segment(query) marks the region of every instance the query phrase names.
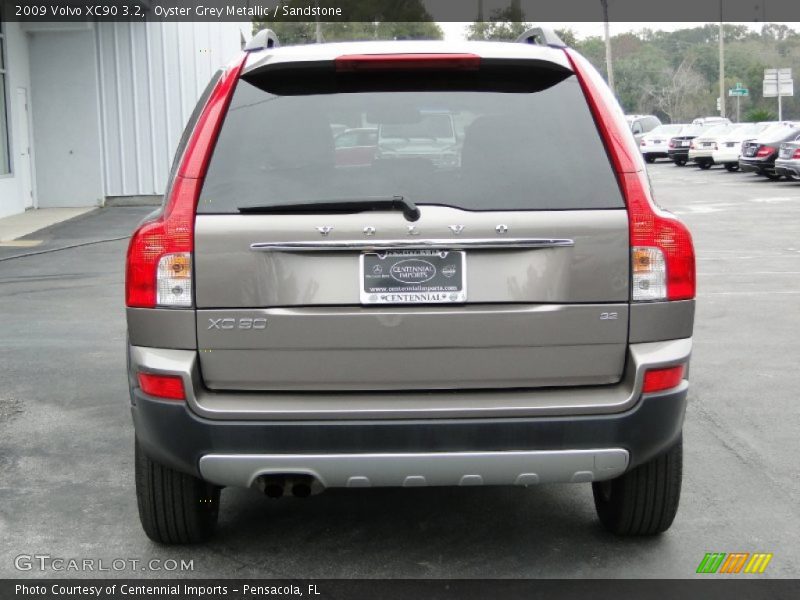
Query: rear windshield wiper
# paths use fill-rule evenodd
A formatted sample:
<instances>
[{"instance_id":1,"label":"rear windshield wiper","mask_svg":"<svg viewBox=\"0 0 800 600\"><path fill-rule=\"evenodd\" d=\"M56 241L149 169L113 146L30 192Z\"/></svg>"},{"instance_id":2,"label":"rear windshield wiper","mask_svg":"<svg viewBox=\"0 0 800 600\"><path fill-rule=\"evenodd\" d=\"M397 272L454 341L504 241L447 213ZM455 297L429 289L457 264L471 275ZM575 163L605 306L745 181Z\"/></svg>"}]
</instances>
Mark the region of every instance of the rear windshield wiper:
<instances>
[{"instance_id":1,"label":"rear windshield wiper","mask_svg":"<svg viewBox=\"0 0 800 600\"><path fill-rule=\"evenodd\" d=\"M306 201L301 203L238 207L238 211L243 214L298 214L309 213L320 214L343 213L355 213L381 209L400 210L408 221L417 221L421 215L417 205L401 196L397 195L384 197L369 197L334 199L319 199Z\"/></svg>"}]
</instances>

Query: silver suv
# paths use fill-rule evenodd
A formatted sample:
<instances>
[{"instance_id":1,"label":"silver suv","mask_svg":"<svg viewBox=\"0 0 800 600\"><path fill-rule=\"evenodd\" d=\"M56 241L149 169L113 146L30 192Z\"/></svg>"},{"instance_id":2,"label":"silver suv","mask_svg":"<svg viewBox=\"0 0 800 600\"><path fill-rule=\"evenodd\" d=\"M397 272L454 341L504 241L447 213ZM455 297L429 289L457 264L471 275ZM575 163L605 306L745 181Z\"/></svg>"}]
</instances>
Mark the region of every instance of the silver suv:
<instances>
[{"instance_id":1,"label":"silver suv","mask_svg":"<svg viewBox=\"0 0 800 600\"><path fill-rule=\"evenodd\" d=\"M683 423L694 311L695 271L692 238L682 222L654 204L642 159L620 108L596 70L550 32L536 28L516 43L374 42L279 47L268 31L258 35L239 59L214 77L190 120L176 155L163 207L138 227L128 249L126 287L130 392L136 435L136 485L141 521L147 536L161 543L198 542L213 533L223 486L254 488L271 497L309 495L329 487L535 485L556 482L591 483L600 521L617 534L655 534L669 528L677 510L681 481ZM433 153L378 153L372 161L336 161L335 127L411 130L430 113L451 115L458 144L439 145L440 152L458 153L457 160L442 160ZM563 156L582 155L578 172Z\"/></svg>"}]
</instances>

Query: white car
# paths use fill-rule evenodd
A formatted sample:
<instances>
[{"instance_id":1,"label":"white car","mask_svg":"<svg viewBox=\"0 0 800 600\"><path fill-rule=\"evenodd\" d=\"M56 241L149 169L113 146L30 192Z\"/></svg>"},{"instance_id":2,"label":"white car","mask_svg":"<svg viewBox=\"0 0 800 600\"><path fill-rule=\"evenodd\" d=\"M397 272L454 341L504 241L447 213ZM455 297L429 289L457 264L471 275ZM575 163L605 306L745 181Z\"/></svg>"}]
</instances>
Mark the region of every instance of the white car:
<instances>
[{"instance_id":1,"label":"white car","mask_svg":"<svg viewBox=\"0 0 800 600\"><path fill-rule=\"evenodd\" d=\"M655 115L626 115L626 120L633 134L636 141L639 142L644 135L651 132L658 127L661 126L661 121Z\"/></svg>"},{"instance_id":2,"label":"white car","mask_svg":"<svg viewBox=\"0 0 800 600\"><path fill-rule=\"evenodd\" d=\"M712 152L712 158L714 163L721 164L729 171L733 172L739 170L739 157L741 153L742 145L744 141L755 138L772 127L776 127L781 125L781 123L775 122L759 122L742 124L716 139L716 144Z\"/></svg>"},{"instance_id":3,"label":"white car","mask_svg":"<svg viewBox=\"0 0 800 600\"><path fill-rule=\"evenodd\" d=\"M658 158L668 158L668 144L670 139L679 134L681 130L688 126L685 124L666 124L660 125L642 136L639 142L639 149L644 158L647 163L653 163Z\"/></svg>"},{"instance_id":4,"label":"white car","mask_svg":"<svg viewBox=\"0 0 800 600\"><path fill-rule=\"evenodd\" d=\"M688 158L688 162L695 162L702 169L709 169L715 162L712 155L714 149L717 145L717 139L729 134L739 126L732 124L726 124L722 123L711 127L701 135L691 140Z\"/></svg>"}]
</instances>

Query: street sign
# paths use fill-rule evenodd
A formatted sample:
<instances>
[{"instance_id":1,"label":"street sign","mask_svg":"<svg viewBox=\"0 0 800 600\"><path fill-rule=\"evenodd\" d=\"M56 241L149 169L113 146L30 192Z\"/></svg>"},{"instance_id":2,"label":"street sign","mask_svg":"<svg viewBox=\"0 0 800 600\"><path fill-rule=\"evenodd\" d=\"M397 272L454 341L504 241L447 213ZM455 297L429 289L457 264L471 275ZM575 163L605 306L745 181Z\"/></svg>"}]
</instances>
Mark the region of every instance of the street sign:
<instances>
[{"instance_id":1,"label":"street sign","mask_svg":"<svg viewBox=\"0 0 800 600\"><path fill-rule=\"evenodd\" d=\"M793 96L793 80L789 79L790 80L764 80L763 85L763 97L777 97L778 95L779 85L780 87L780 96L786 97L789 96Z\"/></svg>"},{"instance_id":2,"label":"street sign","mask_svg":"<svg viewBox=\"0 0 800 600\"><path fill-rule=\"evenodd\" d=\"M765 69L764 73L763 88L763 97L778 97L778 120L782 121L782 107L781 98L785 96L793 96L793 84L791 68L774 68L770 69Z\"/></svg>"},{"instance_id":3,"label":"street sign","mask_svg":"<svg viewBox=\"0 0 800 600\"><path fill-rule=\"evenodd\" d=\"M770 97L793 96L793 89L792 68L775 68L765 69L764 73L763 88L763 97Z\"/></svg>"},{"instance_id":4,"label":"street sign","mask_svg":"<svg viewBox=\"0 0 800 600\"><path fill-rule=\"evenodd\" d=\"M774 81L779 79L782 80L790 80L792 77L792 72L791 68L772 68L764 70L764 80L770 80Z\"/></svg>"},{"instance_id":5,"label":"street sign","mask_svg":"<svg viewBox=\"0 0 800 600\"><path fill-rule=\"evenodd\" d=\"M747 88L735 87L737 88L730 88L728 91L728 95L732 97L745 97L749 96L749 89Z\"/></svg>"}]
</instances>

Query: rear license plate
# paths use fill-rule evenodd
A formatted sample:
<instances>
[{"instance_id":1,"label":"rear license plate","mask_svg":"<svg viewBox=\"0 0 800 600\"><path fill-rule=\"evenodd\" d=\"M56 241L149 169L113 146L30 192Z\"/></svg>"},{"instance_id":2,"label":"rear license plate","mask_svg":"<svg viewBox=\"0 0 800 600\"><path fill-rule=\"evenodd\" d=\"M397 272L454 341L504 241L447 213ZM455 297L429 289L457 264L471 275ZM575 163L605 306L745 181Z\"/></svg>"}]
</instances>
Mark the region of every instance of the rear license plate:
<instances>
[{"instance_id":1,"label":"rear license plate","mask_svg":"<svg viewBox=\"0 0 800 600\"><path fill-rule=\"evenodd\" d=\"M681 144L682 147L686 147L690 146L690 142L688 141L682 141Z\"/></svg>"},{"instance_id":2,"label":"rear license plate","mask_svg":"<svg viewBox=\"0 0 800 600\"><path fill-rule=\"evenodd\" d=\"M735 142L728 142L727 144L726 142L726 147L727 147L731 148L735 146Z\"/></svg>"},{"instance_id":3,"label":"rear license plate","mask_svg":"<svg viewBox=\"0 0 800 600\"><path fill-rule=\"evenodd\" d=\"M659 144L663 143L663 140L652 140L652 144Z\"/></svg>"},{"instance_id":4,"label":"rear license plate","mask_svg":"<svg viewBox=\"0 0 800 600\"><path fill-rule=\"evenodd\" d=\"M360 257L360 299L363 304L406 304L457 303L466 301L466 253L462 251L434 250L407 250L403 251L379 252L364 253Z\"/></svg>"}]
</instances>

